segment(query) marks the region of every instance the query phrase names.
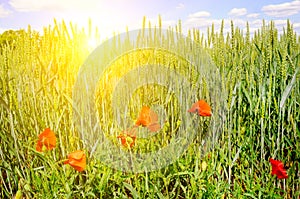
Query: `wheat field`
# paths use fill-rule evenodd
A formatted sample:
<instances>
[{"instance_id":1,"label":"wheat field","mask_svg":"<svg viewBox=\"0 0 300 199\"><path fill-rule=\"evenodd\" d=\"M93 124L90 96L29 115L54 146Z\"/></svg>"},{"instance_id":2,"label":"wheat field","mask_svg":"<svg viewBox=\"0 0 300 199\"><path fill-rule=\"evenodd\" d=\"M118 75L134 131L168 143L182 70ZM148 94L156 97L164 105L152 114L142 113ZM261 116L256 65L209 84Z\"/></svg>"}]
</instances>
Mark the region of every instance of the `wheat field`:
<instances>
[{"instance_id":1,"label":"wheat field","mask_svg":"<svg viewBox=\"0 0 300 199\"><path fill-rule=\"evenodd\" d=\"M220 131L214 147L204 154L198 150L202 138L197 135L178 159L165 167L154 170L136 173L120 171L111 167L93 155L91 150L82 139L80 132L74 123L73 89L81 67L92 51L87 41L92 38L97 39L102 33L89 23L89 30L82 29L71 23L53 21L53 25L45 26L41 33L31 29L30 24L26 30L0 34L0 137L0 198L198 198L300 198L300 75L299 69L300 51L300 36L295 33L293 26L288 20L282 34L272 21L268 24L263 21L260 29L251 34L249 25L244 32L231 21L231 33L224 32L224 22L220 27L210 26L205 33L195 29L189 30L186 37L197 45L208 55L219 73L220 87L225 94L217 97L210 92L209 82L190 95L194 98L201 97L211 102L212 110L222 103L224 118L218 125ZM153 105L162 103L167 110L168 120L161 133L149 141L145 140L138 140L133 151L154 151L168 144L173 134L187 121L179 119L179 107L181 102L168 92L168 87L152 86L142 88L132 96L130 102L133 111L128 113L132 119L137 117L139 107L146 101ZM158 50L158 54L154 55L151 50L141 52L137 51L127 55L112 64L106 81L112 82L113 77L120 77L133 68L150 60L178 71L180 75L191 78L192 86L197 84L197 73L183 67L187 65L185 61ZM105 101L104 105L98 107L98 113L106 115L99 121L104 128L103 134L111 140L112 144L119 146L119 141L110 132L115 128L108 107L110 100L106 93L114 88L104 81L98 90L97 104ZM52 150L41 152L36 151L37 136L46 128L51 128L56 136L56 147ZM80 173L63 163L70 152L82 149L86 154L86 169ZM141 46L146 44L155 46L160 39L161 21L159 17L158 26L153 28L144 17L141 31L152 28L157 31L149 35L140 34L137 40ZM288 179L279 179L271 174L270 157L283 162L288 175ZM174 27L170 27L170 33L164 38L165 42L171 45L181 41L174 33L181 33L181 21ZM180 53L196 60L199 56L198 51L183 42L179 45ZM202 124L197 130L205 132L209 129L211 119L193 118ZM125 48L133 44L119 42L117 36L111 39L117 44L111 47L112 51ZM126 97L123 93L120 98Z\"/></svg>"}]
</instances>

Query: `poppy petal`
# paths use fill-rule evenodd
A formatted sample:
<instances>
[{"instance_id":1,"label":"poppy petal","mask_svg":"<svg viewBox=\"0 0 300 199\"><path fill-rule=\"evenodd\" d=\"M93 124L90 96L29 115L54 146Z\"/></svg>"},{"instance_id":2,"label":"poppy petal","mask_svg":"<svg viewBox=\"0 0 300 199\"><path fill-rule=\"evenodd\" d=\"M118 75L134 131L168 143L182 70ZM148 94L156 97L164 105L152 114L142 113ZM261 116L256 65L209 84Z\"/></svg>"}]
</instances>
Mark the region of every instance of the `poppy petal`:
<instances>
[{"instance_id":1,"label":"poppy petal","mask_svg":"<svg viewBox=\"0 0 300 199\"><path fill-rule=\"evenodd\" d=\"M79 171L83 171L85 169L86 165L86 156L84 152L80 150L78 150L73 152L68 155L68 160L64 162L64 164L68 164L74 168L75 170Z\"/></svg>"},{"instance_id":2,"label":"poppy petal","mask_svg":"<svg viewBox=\"0 0 300 199\"><path fill-rule=\"evenodd\" d=\"M42 152L42 142L40 141L38 141L36 146L36 150L40 152Z\"/></svg>"},{"instance_id":3,"label":"poppy petal","mask_svg":"<svg viewBox=\"0 0 300 199\"><path fill-rule=\"evenodd\" d=\"M69 158L77 160L81 160L82 159L84 155L83 151L79 150L77 151L76 151L68 155Z\"/></svg>"},{"instance_id":4,"label":"poppy petal","mask_svg":"<svg viewBox=\"0 0 300 199\"><path fill-rule=\"evenodd\" d=\"M188 112L195 113L198 111L199 107L198 103L196 103L198 102L194 103L190 109L189 108Z\"/></svg>"},{"instance_id":5,"label":"poppy petal","mask_svg":"<svg viewBox=\"0 0 300 199\"><path fill-rule=\"evenodd\" d=\"M160 125L158 123L158 115L147 106L143 106L139 116L135 124L138 126L142 125L143 127L147 127L151 132L155 132L159 130L160 129Z\"/></svg>"},{"instance_id":6,"label":"poppy petal","mask_svg":"<svg viewBox=\"0 0 300 199\"><path fill-rule=\"evenodd\" d=\"M150 110L149 115L150 115L151 123L159 122L158 121L158 116L154 111Z\"/></svg>"},{"instance_id":7,"label":"poppy petal","mask_svg":"<svg viewBox=\"0 0 300 199\"><path fill-rule=\"evenodd\" d=\"M53 131L50 130L50 128L47 128L38 136L39 140L37 141L36 150L40 152L41 152L43 148L43 146L48 150L55 148L56 144L56 137Z\"/></svg>"},{"instance_id":8,"label":"poppy petal","mask_svg":"<svg viewBox=\"0 0 300 199\"><path fill-rule=\"evenodd\" d=\"M199 110L198 115L203 116L211 116L211 111L203 110L201 111L200 112Z\"/></svg>"},{"instance_id":9,"label":"poppy petal","mask_svg":"<svg viewBox=\"0 0 300 199\"><path fill-rule=\"evenodd\" d=\"M198 102L194 103L190 109L187 111L192 113L196 113L200 116L211 116L211 107L207 104L205 100L199 100Z\"/></svg>"},{"instance_id":10,"label":"poppy petal","mask_svg":"<svg viewBox=\"0 0 300 199\"><path fill-rule=\"evenodd\" d=\"M121 140L121 144L126 148L131 148L133 147L135 143L136 137L135 132L136 134L136 128L134 127L130 129L122 132L116 137Z\"/></svg>"},{"instance_id":11,"label":"poppy petal","mask_svg":"<svg viewBox=\"0 0 300 199\"><path fill-rule=\"evenodd\" d=\"M269 160L272 166L272 170L271 174L274 175L275 175L280 179L284 179L288 178L288 175L285 169L284 170L284 165L281 161L272 159L271 157L270 160Z\"/></svg>"},{"instance_id":12,"label":"poppy petal","mask_svg":"<svg viewBox=\"0 0 300 199\"><path fill-rule=\"evenodd\" d=\"M154 123L150 125L147 127L151 132L156 132L160 130L160 125L158 123Z\"/></svg>"}]
</instances>

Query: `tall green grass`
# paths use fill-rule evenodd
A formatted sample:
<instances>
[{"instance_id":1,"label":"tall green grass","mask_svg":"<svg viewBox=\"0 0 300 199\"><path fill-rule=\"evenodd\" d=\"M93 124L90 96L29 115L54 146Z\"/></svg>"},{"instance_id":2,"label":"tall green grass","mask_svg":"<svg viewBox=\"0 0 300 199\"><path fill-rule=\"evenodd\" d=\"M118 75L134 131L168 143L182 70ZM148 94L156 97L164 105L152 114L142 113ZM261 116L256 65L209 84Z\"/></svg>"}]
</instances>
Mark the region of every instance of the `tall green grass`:
<instances>
[{"instance_id":1,"label":"tall green grass","mask_svg":"<svg viewBox=\"0 0 300 199\"><path fill-rule=\"evenodd\" d=\"M231 24L231 33L224 33L224 22L216 33L214 25L209 27L205 36L197 29L189 30L188 37L205 49L215 64L220 69L224 88L228 94L225 99L227 112L225 124L215 148L204 157L197 151L197 139L176 162L163 169L137 174L132 174L114 170L98 160L87 155L87 169L82 174L62 164L68 153L76 149L83 149L84 145L73 123L72 90L79 69L89 54L88 39L93 35L90 27L88 33L72 24L59 23L55 21L52 26L45 27L42 33L35 32L30 26L19 34L12 42L1 46L0 69L0 193L1 198L21 197L30 198L244 198L299 198L300 173L299 169L300 151L300 102L299 59L300 47L299 38L294 31L292 24L288 21L282 34L279 34L273 22L266 24L263 20L262 27L251 36L249 24L245 32ZM42 154L35 151L37 136L45 127L49 127L57 134L58 144L54 150ZM271 167L269 161L270 156L282 160L288 169L288 180L279 180L270 174ZM156 42L155 38L140 38L141 42ZM181 22L174 29L181 33ZM161 28L161 24L157 29L158 35Z\"/></svg>"}]
</instances>

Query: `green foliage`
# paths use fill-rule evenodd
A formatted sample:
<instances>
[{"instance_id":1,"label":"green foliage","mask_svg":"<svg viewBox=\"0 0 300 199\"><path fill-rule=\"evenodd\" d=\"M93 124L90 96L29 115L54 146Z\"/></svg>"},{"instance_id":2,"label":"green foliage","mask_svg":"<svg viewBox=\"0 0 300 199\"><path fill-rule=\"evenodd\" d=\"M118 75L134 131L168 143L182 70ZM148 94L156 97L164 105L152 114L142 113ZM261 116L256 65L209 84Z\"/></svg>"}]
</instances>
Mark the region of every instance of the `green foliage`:
<instances>
[{"instance_id":1,"label":"green foliage","mask_svg":"<svg viewBox=\"0 0 300 199\"><path fill-rule=\"evenodd\" d=\"M191 144L187 152L180 157L178 161L167 167L156 171L137 174L124 173L113 170L97 160L88 157L86 170L82 174L63 165L62 161L70 151L84 147L72 121L72 88L79 68L90 52L87 42L91 35L92 25L90 20L88 35L72 24L68 26L63 22L59 23L55 21L54 26L45 27L42 34L32 31L29 25L28 30L8 31L0 36L1 57L0 62L0 198L20 197L31 198L229 198L299 198L300 152L300 102L299 59L300 47L299 38L293 30L292 24L288 21L283 33L279 35L274 23L265 24L251 36L248 24L245 35L232 21L230 34L223 33L224 23L220 28L220 32L216 32L214 25L208 29L206 37L198 30L189 30L188 36L203 47L210 55L214 63L219 67L224 86L227 92L227 115L224 128L216 145L209 154L202 156L198 150L197 140ZM45 127L50 127L57 134L58 146L52 151L40 153L35 150L37 136ZM270 157L282 160L288 169L289 178L285 180L278 180L270 174ZM159 27L154 34L158 35L161 28L161 20L159 16ZM181 32L181 21L176 29ZM165 55L161 54L156 59L163 59ZM148 41L158 42L155 37ZM143 28L147 23L143 18Z\"/></svg>"}]
</instances>

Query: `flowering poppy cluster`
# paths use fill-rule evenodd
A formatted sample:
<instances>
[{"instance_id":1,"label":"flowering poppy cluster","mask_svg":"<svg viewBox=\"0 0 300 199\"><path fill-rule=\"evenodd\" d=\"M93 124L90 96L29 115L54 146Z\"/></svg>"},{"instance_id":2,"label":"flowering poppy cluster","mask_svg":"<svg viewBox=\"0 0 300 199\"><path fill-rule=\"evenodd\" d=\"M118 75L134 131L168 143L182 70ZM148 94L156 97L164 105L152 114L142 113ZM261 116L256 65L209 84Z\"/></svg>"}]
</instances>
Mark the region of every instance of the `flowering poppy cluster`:
<instances>
[{"instance_id":1,"label":"flowering poppy cluster","mask_svg":"<svg viewBox=\"0 0 300 199\"><path fill-rule=\"evenodd\" d=\"M136 128L138 128L140 126L145 127L151 132L156 132L160 130L160 126L158 120L158 115L152 110L147 106L143 106L140 113L138 118L133 127L128 130L122 132L116 137L121 140L121 144L126 148L131 148L135 145L136 137Z\"/></svg>"},{"instance_id":2,"label":"flowering poppy cluster","mask_svg":"<svg viewBox=\"0 0 300 199\"><path fill-rule=\"evenodd\" d=\"M140 126L145 127L151 132L156 132L160 130L160 126L158 120L158 115L152 110L147 106L143 106L141 111L133 127L127 130L120 133L117 137L121 142L122 145L126 148L131 148L135 145L136 137L136 129ZM40 135L39 133L38 140L36 146L36 150L39 152L43 152L47 150L53 150L56 146L56 137L54 133L50 128L46 128ZM68 164L76 170L80 172L84 170L86 166L86 157L85 153L81 150L77 150L67 155L67 161L64 161L64 164ZM212 115L210 106L203 100L200 100L195 103L192 106L187 112L195 113L200 116L210 116ZM278 179L284 179L288 178L288 174L284 167L284 165L281 161L270 158L269 160L271 164L272 168L271 175L276 175Z\"/></svg>"},{"instance_id":3,"label":"flowering poppy cluster","mask_svg":"<svg viewBox=\"0 0 300 199\"><path fill-rule=\"evenodd\" d=\"M37 151L42 152L48 150L52 150L56 145L56 137L54 133L50 128L46 128L38 137L36 148ZM78 171L82 171L85 169L86 165L86 156L83 151L79 150L73 152L68 155L68 159L64 162L64 164L68 164Z\"/></svg>"},{"instance_id":4,"label":"flowering poppy cluster","mask_svg":"<svg viewBox=\"0 0 300 199\"><path fill-rule=\"evenodd\" d=\"M160 130L161 126L160 126L157 113L156 113L147 106L143 106L137 119L134 126L130 129L126 131L121 132L116 138L120 139L122 145L126 148L131 148L135 145L136 137L136 128L140 126L145 127L151 132L156 132ZM203 100L198 101L192 105L191 109L187 110L189 111L187 112L196 113L200 116L211 116L211 109L209 105Z\"/></svg>"},{"instance_id":5,"label":"flowering poppy cluster","mask_svg":"<svg viewBox=\"0 0 300 199\"><path fill-rule=\"evenodd\" d=\"M135 134L136 129L135 128L131 128L133 129L130 129L126 131L124 131L117 136L117 139L118 137L121 141L121 144L126 148L132 148L134 146L136 138L136 132Z\"/></svg>"},{"instance_id":6,"label":"flowering poppy cluster","mask_svg":"<svg viewBox=\"0 0 300 199\"><path fill-rule=\"evenodd\" d=\"M160 128L160 126L158 122L158 115L152 110L147 106L143 106L139 116L135 124L136 126L140 126L146 127L152 132L157 132Z\"/></svg>"}]
</instances>

